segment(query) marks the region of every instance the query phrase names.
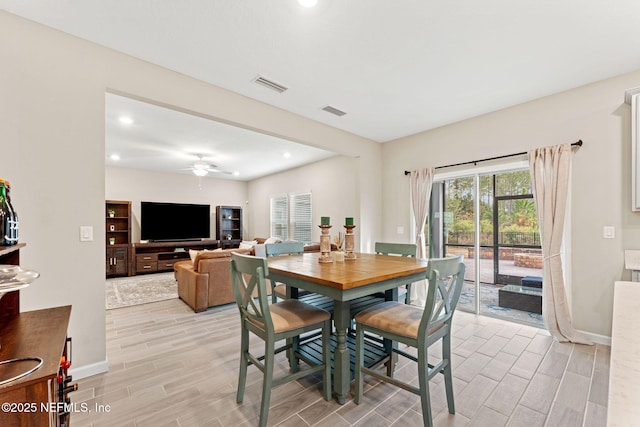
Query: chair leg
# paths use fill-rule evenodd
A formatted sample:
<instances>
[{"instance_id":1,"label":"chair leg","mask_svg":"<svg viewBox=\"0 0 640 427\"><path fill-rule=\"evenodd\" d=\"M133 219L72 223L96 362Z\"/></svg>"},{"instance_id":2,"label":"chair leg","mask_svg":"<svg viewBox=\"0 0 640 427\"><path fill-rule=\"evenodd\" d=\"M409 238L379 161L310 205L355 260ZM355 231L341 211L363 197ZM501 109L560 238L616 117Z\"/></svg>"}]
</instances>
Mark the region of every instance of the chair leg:
<instances>
[{"instance_id":1,"label":"chair leg","mask_svg":"<svg viewBox=\"0 0 640 427\"><path fill-rule=\"evenodd\" d=\"M453 386L452 376L451 357L451 340L450 333L449 333L443 337L442 348L442 354L443 360L447 360L447 364L445 368L443 373L445 381L445 387L449 414L455 414L455 408Z\"/></svg>"},{"instance_id":2,"label":"chair leg","mask_svg":"<svg viewBox=\"0 0 640 427\"><path fill-rule=\"evenodd\" d=\"M363 394L363 375L361 369L363 365L364 355L364 329L362 325L358 325L356 329L356 346L355 369L355 390L354 403L360 404Z\"/></svg>"},{"instance_id":3,"label":"chair leg","mask_svg":"<svg viewBox=\"0 0 640 427\"><path fill-rule=\"evenodd\" d=\"M259 427L266 427L269 411L272 383L273 379L274 359L275 343L270 340L265 340L265 356L263 361L264 367L263 387L259 423Z\"/></svg>"},{"instance_id":4,"label":"chair leg","mask_svg":"<svg viewBox=\"0 0 640 427\"><path fill-rule=\"evenodd\" d=\"M330 401L332 396L331 368L331 350L330 346L331 326L331 320L324 321L323 334L323 361L324 365L323 380L323 396L326 401Z\"/></svg>"},{"instance_id":5,"label":"chair leg","mask_svg":"<svg viewBox=\"0 0 640 427\"><path fill-rule=\"evenodd\" d=\"M420 394L423 417L423 422L425 427L432 427L433 424L432 417L430 400L429 385L428 374L427 351L426 346L420 346L418 349L418 374Z\"/></svg>"},{"instance_id":6,"label":"chair leg","mask_svg":"<svg viewBox=\"0 0 640 427\"><path fill-rule=\"evenodd\" d=\"M247 353L249 349L249 343L248 330L244 328L244 324L241 330L241 337L240 364L238 385L237 392L237 403L242 403L244 394L246 381L248 362Z\"/></svg>"},{"instance_id":7,"label":"chair leg","mask_svg":"<svg viewBox=\"0 0 640 427\"><path fill-rule=\"evenodd\" d=\"M412 303L411 302L411 284L407 284L406 287L405 303L408 304Z\"/></svg>"}]
</instances>

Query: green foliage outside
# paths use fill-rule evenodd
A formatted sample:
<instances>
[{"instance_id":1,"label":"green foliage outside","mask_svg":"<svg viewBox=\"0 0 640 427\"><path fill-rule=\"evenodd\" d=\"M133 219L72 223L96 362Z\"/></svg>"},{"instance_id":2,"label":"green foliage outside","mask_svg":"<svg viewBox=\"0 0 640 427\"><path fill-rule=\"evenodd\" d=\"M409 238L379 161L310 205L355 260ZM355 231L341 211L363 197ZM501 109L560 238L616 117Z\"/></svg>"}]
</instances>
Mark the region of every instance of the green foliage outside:
<instances>
[{"instance_id":1,"label":"green foliage outside","mask_svg":"<svg viewBox=\"0 0 640 427\"><path fill-rule=\"evenodd\" d=\"M445 182L445 226L449 243L466 244L474 244L474 177L467 177L450 180ZM539 244L537 216L534 201L531 197L527 199L504 200L498 205L499 243L504 244ZM493 245L493 175L480 176L480 223L481 245ZM495 189L498 196L519 195L526 195L531 194L529 170L496 174Z\"/></svg>"}]
</instances>

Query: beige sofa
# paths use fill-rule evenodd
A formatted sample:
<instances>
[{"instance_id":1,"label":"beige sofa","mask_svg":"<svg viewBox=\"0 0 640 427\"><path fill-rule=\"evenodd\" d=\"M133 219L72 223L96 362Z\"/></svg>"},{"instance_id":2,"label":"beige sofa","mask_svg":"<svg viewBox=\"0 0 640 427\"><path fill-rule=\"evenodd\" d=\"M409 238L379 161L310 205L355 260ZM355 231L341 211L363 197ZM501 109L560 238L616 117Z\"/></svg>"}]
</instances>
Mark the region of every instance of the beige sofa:
<instances>
[{"instance_id":1,"label":"beige sofa","mask_svg":"<svg viewBox=\"0 0 640 427\"><path fill-rule=\"evenodd\" d=\"M247 254L253 254L253 249L225 249L227 250L199 251L193 262L190 260L177 262L174 266L174 273L178 286L178 296L196 312L204 311L211 307L236 302L231 283L229 264L232 252Z\"/></svg>"}]
</instances>

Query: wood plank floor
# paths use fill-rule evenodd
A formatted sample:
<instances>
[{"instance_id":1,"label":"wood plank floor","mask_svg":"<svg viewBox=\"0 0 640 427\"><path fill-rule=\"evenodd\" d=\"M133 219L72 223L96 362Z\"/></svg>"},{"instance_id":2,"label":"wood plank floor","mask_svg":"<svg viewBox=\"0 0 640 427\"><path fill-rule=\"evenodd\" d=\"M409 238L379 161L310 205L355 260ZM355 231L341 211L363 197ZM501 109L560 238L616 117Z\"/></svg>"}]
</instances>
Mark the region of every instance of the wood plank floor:
<instances>
[{"instance_id":1,"label":"wood plank floor","mask_svg":"<svg viewBox=\"0 0 640 427\"><path fill-rule=\"evenodd\" d=\"M238 405L235 400L238 368L239 336L239 314L234 304L195 314L179 299L165 301L107 311L107 350L110 372L77 381L80 389L70 395L72 402L85 403L90 412L74 412L71 417L72 426L253 426L257 424L261 387L261 372L250 366L244 403ZM458 311L454 318L453 363L456 415L447 414L443 380L439 375L430 383L435 426L604 426L606 422L610 348L602 345L587 346L557 343L543 330ZM342 406L335 401L327 402L321 398L319 377L312 376L273 389L269 421L270 426L422 426L419 397L389 385L367 378L364 401L358 406L350 400ZM400 359L396 376L416 382L417 371L411 362ZM286 372L287 366L285 355L280 355L275 374ZM251 348L259 349L262 341L254 340ZM96 404L110 410L96 413Z\"/></svg>"}]
</instances>

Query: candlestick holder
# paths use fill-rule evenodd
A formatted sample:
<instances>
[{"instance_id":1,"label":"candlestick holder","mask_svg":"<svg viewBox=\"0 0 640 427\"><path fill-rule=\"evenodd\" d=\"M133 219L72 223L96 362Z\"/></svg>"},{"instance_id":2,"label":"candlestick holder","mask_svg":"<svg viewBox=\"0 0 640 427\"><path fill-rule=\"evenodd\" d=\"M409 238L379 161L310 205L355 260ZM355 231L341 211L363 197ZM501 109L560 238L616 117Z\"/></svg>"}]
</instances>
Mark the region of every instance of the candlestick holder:
<instances>
[{"instance_id":1,"label":"candlestick holder","mask_svg":"<svg viewBox=\"0 0 640 427\"><path fill-rule=\"evenodd\" d=\"M333 262L331 254L331 241L330 237L329 232L332 226L330 225L320 225L321 230L320 241L320 250L321 254L319 260L320 263L329 263Z\"/></svg>"},{"instance_id":2,"label":"candlestick holder","mask_svg":"<svg viewBox=\"0 0 640 427\"><path fill-rule=\"evenodd\" d=\"M345 239L345 260L347 261L351 260L355 260L357 257L355 253L355 240L354 231L355 225L345 225L346 232Z\"/></svg>"}]
</instances>

